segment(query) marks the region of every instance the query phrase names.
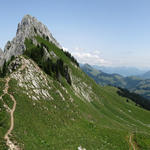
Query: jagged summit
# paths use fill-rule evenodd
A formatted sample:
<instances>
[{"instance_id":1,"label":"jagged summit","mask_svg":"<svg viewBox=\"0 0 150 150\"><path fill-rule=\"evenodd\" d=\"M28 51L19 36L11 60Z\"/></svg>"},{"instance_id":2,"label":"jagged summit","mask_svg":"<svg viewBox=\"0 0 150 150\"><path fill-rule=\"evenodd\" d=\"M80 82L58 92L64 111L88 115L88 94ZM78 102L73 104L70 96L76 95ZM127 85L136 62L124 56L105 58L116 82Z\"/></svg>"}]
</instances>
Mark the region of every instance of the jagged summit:
<instances>
[{"instance_id":1,"label":"jagged summit","mask_svg":"<svg viewBox=\"0 0 150 150\"><path fill-rule=\"evenodd\" d=\"M60 48L61 48L60 44L56 41L46 26L37 20L36 18L29 15L25 15L22 20L21 23L18 24L18 27L16 35L24 33L26 37L30 37L29 38L32 36L38 35L48 37L50 41L51 41L57 46Z\"/></svg>"},{"instance_id":2,"label":"jagged summit","mask_svg":"<svg viewBox=\"0 0 150 150\"><path fill-rule=\"evenodd\" d=\"M12 41L8 41L6 45L5 46L4 50L4 54L0 60L0 66L2 66L5 60L8 61L13 55L16 56L23 54L26 48L24 43L26 38L30 39L34 39L35 36L38 35L42 37L46 37L58 47L61 48L60 44L56 41L46 26L37 20L36 18L29 15L25 15L22 20L18 25L17 31L16 33L16 37L14 37ZM1 57L1 53L0 55Z\"/></svg>"}]
</instances>

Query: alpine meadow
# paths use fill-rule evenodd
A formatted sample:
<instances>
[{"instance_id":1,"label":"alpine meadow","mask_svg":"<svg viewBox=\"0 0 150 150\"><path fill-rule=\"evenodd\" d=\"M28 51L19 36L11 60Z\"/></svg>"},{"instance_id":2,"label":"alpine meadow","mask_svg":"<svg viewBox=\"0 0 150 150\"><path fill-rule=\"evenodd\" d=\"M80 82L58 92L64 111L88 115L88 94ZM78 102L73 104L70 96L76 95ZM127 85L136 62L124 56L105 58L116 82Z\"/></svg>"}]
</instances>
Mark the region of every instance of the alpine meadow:
<instances>
[{"instance_id":1,"label":"alpine meadow","mask_svg":"<svg viewBox=\"0 0 150 150\"><path fill-rule=\"evenodd\" d=\"M108 85L103 86L98 84L81 70L78 62L67 50L66 52L52 35L46 26L30 15L25 15L19 24L15 38L7 43L4 50L0 52L0 67L1 65L0 80L0 150L76 150L74 149L83 150L150 150L150 111L135 102L132 93L122 94L122 89Z\"/></svg>"}]
</instances>

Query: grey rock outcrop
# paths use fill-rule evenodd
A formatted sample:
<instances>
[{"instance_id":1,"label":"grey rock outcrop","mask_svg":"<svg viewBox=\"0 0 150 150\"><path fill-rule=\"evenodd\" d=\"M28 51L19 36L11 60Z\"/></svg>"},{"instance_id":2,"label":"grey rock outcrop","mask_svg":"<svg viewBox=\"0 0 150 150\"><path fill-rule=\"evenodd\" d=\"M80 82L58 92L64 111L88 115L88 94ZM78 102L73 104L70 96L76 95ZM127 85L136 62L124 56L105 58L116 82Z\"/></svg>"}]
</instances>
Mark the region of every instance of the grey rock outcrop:
<instances>
[{"instance_id":1,"label":"grey rock outcrop","mask_svg":"<svg viewBox=\"0 0 150 150\"><path fill-rule=\"evenodd\" d=\"M19 57L15 57L17 58L11 62L8 67L8 72L10 73L14 71L18 68L19 68L19 67L21 64L21 59Z\"/></svg>"},{"instance_id":2,"label":"grey rock outcrop","mask_svg":"<svg viewBox=\"0 0 150 150\"><path fill-rule=\"evenodd\" d=\"M32 39L32 40L36 42L34 38L37 34L38 35L46 38L57 46L57 47L62 48L60 45L54 38L46 26L37 20L36 18L29 15L25 15L22 20L21 23L18 24L18 28L16 33L16 37L10 42L11 41L8 41L4 49L4 53L1 60L0 61L0 66L2 66L5 60L7 61L13 56L17 56L23 54L26 48L24 43L26 38Z\"/></svg>"},{"instance_id":3,"label":"grey rock outcrop","mask_svg":"<svg viewBox=\"0 0 150 150\"><path fill-rule=\"evenodd\" d=\"M49 58L51 58L49 53L47 49L44 47L44 59L47 60Z\"/></svg>"},{"instance_id":4,"label":"grey rock outcrop","mask_svg":"<svg viewBox=\"0 0 150 150\"><path fill-rule=\"evenodd\" d=\"M0 58L3 57L4 53L0 47Z\"/></svg>"},{"instance_id":5,"label":"grey rock outcrop","mask_svg":"<svg viewBox=\"0 0 150 150\"><path fill-rule=\"evenodd\" d=\"M50 51L50 56L54 58L57 58L56 54L52 51Z\"/></svg>"},{"instance_id":6,"label":"grey rock outcrop","mask_svg":"<svg viewBox=\"0 0 150 150\"><path fill-rule=\"evenodd\" d=\"M0 64L1 64L3 59L4 53L0 47Z\"/></svg>"}]
</instances>

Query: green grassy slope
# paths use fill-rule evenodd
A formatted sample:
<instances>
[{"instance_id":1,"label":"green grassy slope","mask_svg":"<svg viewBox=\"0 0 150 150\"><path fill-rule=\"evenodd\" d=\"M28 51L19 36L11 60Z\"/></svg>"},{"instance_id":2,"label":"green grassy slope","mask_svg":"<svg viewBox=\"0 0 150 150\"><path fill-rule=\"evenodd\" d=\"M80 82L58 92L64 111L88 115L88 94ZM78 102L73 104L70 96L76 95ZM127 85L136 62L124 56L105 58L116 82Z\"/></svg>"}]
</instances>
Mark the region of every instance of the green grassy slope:
<instances>
[{"instance_id":1,"label":"green grassy slope","mask_svg":"<svg viewBox=\"0 0 150 150\"><path fill-rule=\"evenodd\" d=\"M82 66L81 65L81 69L87 74L95 80L96 82L97 83L103 86L107 85L111 85L116 86L120 85L120 87L122 87L126 86L127 83L124 81L123 76L116 74L111 74L105 73L101 71L95 69L91 66L87 64L86 64Z\"/></svg>"},{"instance_id":2,"label":"green grassy slope","mask_svg":"<svg viewBox=\"0 0 150 150\"><path fill-rule=\"evenodd\" d=\"M5 150L7 150L7 148L5 144L4 138L3 138L6 132L9 127L9 120L10 118L8 113L7 113L5 108L4 108L2 100L0 99L0 149ZM3 93L3 91L5 84L4 80L0 78L0 98L1 96Z\"/></svg>"},{"instance_id":3,"label":"green grassy slope","mask_svg":"<svg viewBox=\"0 0 150 150\"><path fill-rule=\"evenodd\" d=\"M29 150L73 150L81 146L87 150L128 150L130 146L129 141L129 136L134 133L134 139L138 145L139 149L150 150L150 138L149 140L150 132L150 117L149 119L150 112L138 107L130 100L126 103L126 98L122 97L117 94L118 89L110 86L102 87L98 85L75 65L65 54L62 50L59 49L51 43L37 36L37 42L46 44L49 52L52 51L68 65L72 83L72 85L69 85L63 76L59 82L52 76L47 75L40 69L37 66L33 61L28 58L22 58L26 64L25 69L21 71L17 71L10 75L11 79L9 83L9 92L12 93L16 100L17 104L14 116L15 118L15 126L11 138L17 142L22 149ZM3 118L7 118L5 124L0 130L4 132L0 135L1 140L8 127L9 117L5 110L4 117L0 118L0 123ZM3 84L0 84L1 92L4 87L4 79L0 79ZM26 43L28 48L33 45ZM4 146L0 143L2 150L4 149ZM11 106L11 102L7 104Z\"/></svg>"},{"instance_id":4,"label":"green grassy slope","mask_svg":"<svg viewBox=\"0 0 150 150\"><path fill-rule=\"evenodd\" d=\"M145 79L145 80L139 77L134 76L124 77L120 75L116 74L111 74L105 73L101 71L99 71L95 69L89 65L85 64L86 65L81 66L82 70L96 81L96 83L97 83L104 86L107 85L117 86L118 87L125 88L131 91L131 92L135 92L135 93L139 94L148 99L150 99L150 79Z\"/></svg>"}]
</instances>

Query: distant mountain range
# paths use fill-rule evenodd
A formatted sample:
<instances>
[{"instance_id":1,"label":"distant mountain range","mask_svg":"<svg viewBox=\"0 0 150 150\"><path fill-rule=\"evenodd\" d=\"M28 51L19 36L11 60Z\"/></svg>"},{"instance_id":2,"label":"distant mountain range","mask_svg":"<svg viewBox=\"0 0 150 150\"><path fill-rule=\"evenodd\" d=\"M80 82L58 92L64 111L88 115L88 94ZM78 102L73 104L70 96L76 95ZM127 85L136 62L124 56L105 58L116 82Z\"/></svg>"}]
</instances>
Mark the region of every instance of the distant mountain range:
<instances>
[{"instance_id":1,"label":"distant mountain range","mask_svg":"<svg viewBox=\"0 0 150 150\"><path fill-rule=\"evenodd\" d=\"M147 71L147 72L141 75L140 77L143 79L150 79L150 71Z\"/></svg>"},{"instance_id":2,"label":"distant mountain range","mask_svg":"<svg viewBox=\"0 0 150 150\"><path fill-rule=\"evenodd\" d=\"M150 79L144 79L142 78L146 77L148 78L148 76L150 72L145 73L144 75L138 76L131 76L125 77L121 75L117 74L109 74L102 71L98 70L87 64L81 66L82 70L91 77L99 84L104 86L106 85L110 85L127 89L131 91L132 92L134 92L143 96L146 98L150 99Z\"/></svg>"},{"instance_id":3,"label":"distant mountain range","mask_svg":"<svg viewBox=\"0 0 150 150\"><path fill-rule=\"evenodd\" d=\"M142 76L147 70L142 69L144 70L142 70L135 67L111 67L101 66L93 65L92 67L98 70L100 70L106 73L111 74L115 74L113 73L119 74L126 77L127 76ZM150 75L149 76L150 78Z\"/></svg>"},{"instance_id":4,"label":"distant mountain range","mask_svg":"<svg viewBox=\"0 0 150 150\"><path fill-rule=\"evenodd\" d=\"M108 74L118 74L125 77L131 76L135 76L142 79L150 79L150 71L148 71L144 69L142 70L135 67L109 67L101 66L93 65L92 67L97 70L104 72Z\"/></svg>"}]
</instances>

